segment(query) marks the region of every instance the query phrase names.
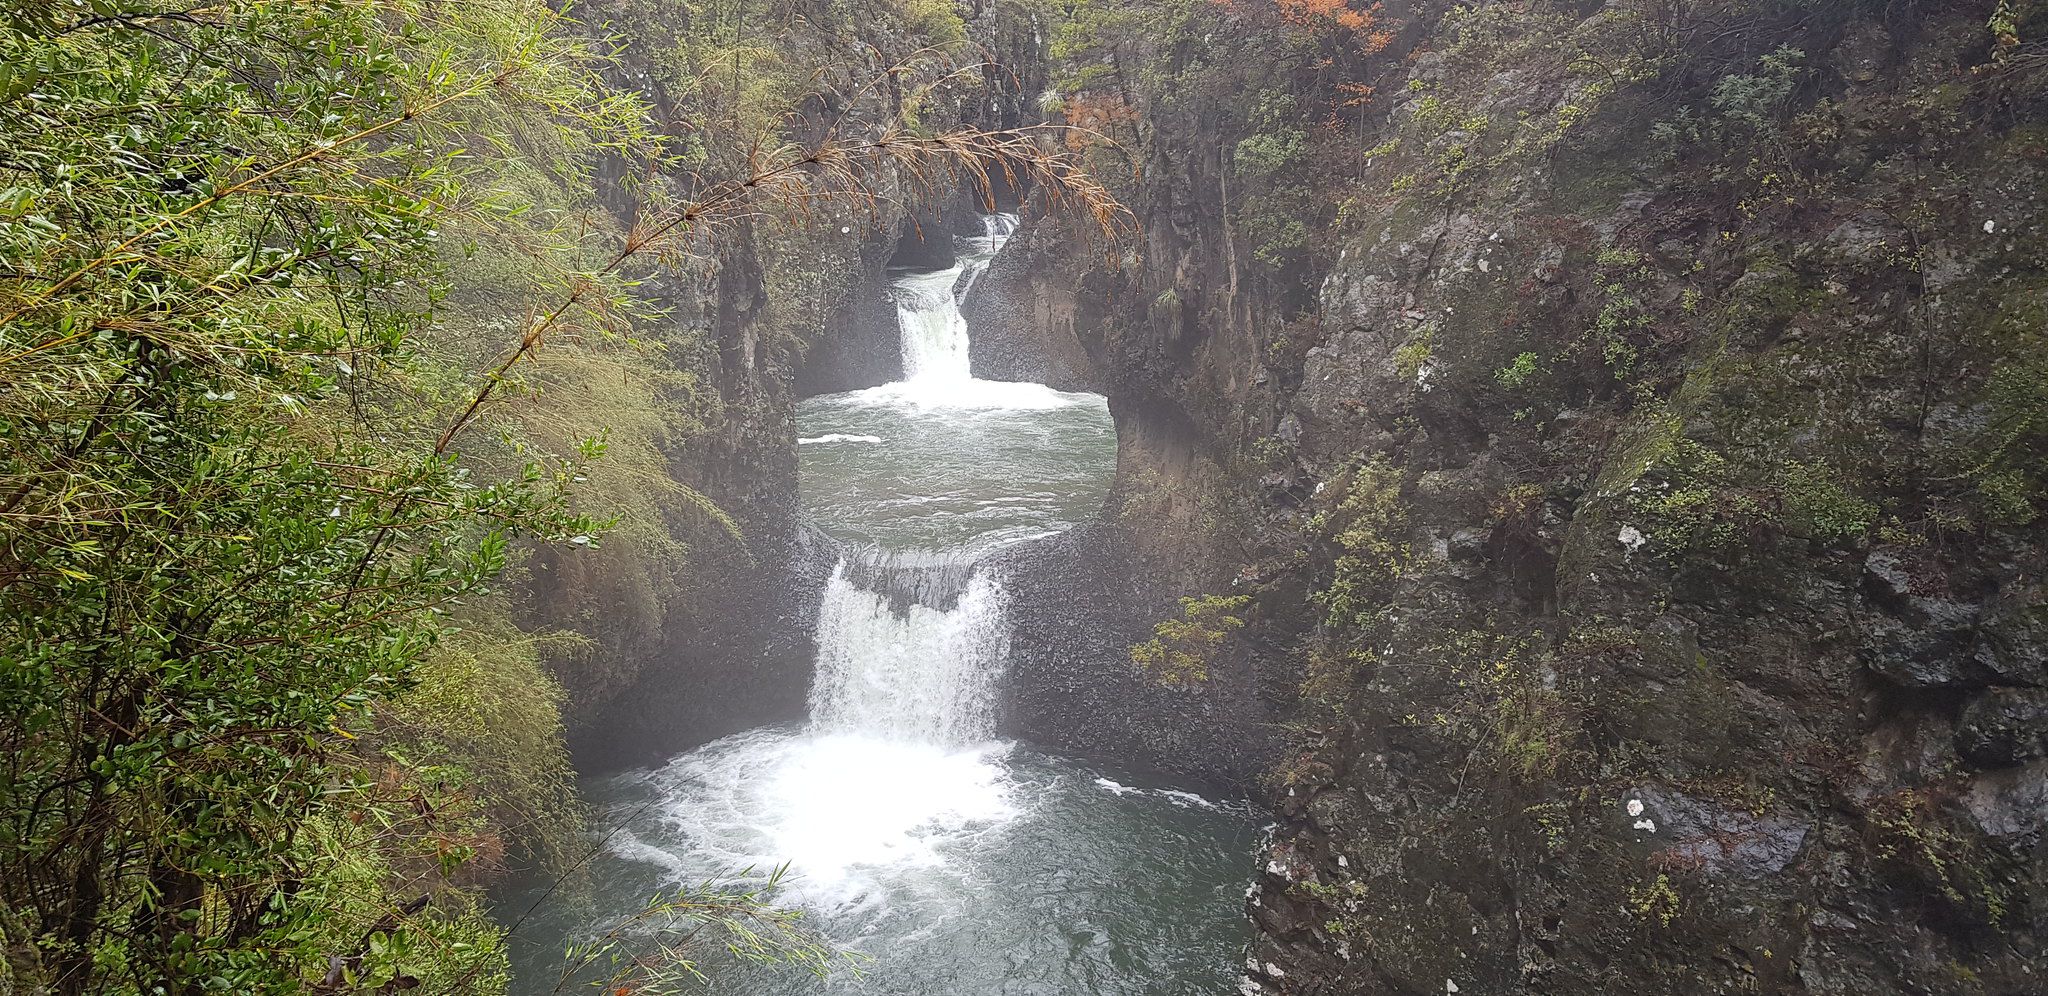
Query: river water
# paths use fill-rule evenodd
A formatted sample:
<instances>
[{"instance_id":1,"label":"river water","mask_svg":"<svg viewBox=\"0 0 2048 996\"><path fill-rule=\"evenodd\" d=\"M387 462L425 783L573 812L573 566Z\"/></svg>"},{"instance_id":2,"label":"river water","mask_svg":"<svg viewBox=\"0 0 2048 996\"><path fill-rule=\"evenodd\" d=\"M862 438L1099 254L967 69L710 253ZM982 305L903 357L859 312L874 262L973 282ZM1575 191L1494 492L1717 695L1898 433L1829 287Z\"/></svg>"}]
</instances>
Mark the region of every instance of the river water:
<instances>
[{"instance_id":1,"label":"river water","mask_svg":"<svg viewBox=\"0 0 2048 996\"><path fill-rule=\"evenodd\" d=\"M860 972L811 973L724 958L712 942L693 946L709 991L760 996L838 992L930 996L1232 993L1247 929L1240 912L1258 835L1248 810L997 739L996 702L1008 656L1008 592L986 559L995 550L1062 531L1099 513L1115 466L1114 428L1102 397L971 377L961 301L1006 239L1015 219L993 216L982 237L960 240L961 264L945 272L902 275L891 282L902 332L905 380L863 391L807 399L798 409L801 489L816 526L846 551L821 598L808 723L749 731L682 754L663 765L588 783L602 843L584 903L544 905L517 938L515 992L556 992L563 943L593 936L664 888L753 877L786 865L775 893L831 945L867 958Z\"/></svg>"}]
</instances>

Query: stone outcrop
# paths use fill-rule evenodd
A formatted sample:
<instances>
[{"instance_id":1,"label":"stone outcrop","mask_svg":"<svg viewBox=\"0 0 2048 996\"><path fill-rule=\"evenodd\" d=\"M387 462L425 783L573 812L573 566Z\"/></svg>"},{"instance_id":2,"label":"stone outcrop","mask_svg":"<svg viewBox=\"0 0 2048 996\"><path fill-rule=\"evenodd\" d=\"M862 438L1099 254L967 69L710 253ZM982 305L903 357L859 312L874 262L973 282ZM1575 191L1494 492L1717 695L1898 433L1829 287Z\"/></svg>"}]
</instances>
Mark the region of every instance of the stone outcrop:
<instances>
[{"instance_id":1,"label":"stone outcrop","mask_svg":"<svg viewBox=\"0 0 2048 996\"><path fill-rule=\"evenodd\" d=\"M1253 896L1246 993L2025 993L2039 990L2048 955L2044 674L2041 390L2048 127L2036 80L1995 65L1983 9L1845 4L1807 18L1758 17L1634 78L1602 76L1556 52L1630 52L1629 5L1494 5L1505 19L1546 11L1509 30L1451 32L1445 5L1402 4L1401 75L1383 81L1359 145L1376 149L1306 255L1255 263L1231 191L1245 85L1131 95L1147 122L1140 181L1125 188L1144 232L1116 269L1078 232L1041 218L989 277L975 315L978 370L1106 392L1123 440L1116 505L1053 571L1097 579L1071 599L1088 635L1046 638L1012 708L1025 733L1200 771L1243 770L1220 749L1250 727L1288 730L1265 749L1279 827ZM1173 595L1253 594L1248 627L1219 654L1209 688L1141 693L1114 652L1172 613ZM1160 63L1203 68L1212 54L1184 36Z\"/></svg>"}]
</instances>

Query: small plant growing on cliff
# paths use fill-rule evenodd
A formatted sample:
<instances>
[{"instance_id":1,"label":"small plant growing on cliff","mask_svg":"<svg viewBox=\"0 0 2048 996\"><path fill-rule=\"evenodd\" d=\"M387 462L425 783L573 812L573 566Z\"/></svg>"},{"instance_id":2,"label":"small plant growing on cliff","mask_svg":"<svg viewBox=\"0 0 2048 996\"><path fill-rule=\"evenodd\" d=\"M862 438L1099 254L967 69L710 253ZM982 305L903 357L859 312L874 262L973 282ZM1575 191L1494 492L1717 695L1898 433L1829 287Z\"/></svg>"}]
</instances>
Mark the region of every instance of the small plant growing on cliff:
<instances>
[{"instance_id":1,"label":"small plant growing on cliff","mask_svg":"<svg viewBox=\"0 0 2048 996\"><path fill-rule=\"evenodd\" d=\"M1994 40L1994 64L2004 64L2020 46L2019 15L2012 0L2000 0L1987 24Z\"/></svg>"},{"instance_id":2,"label":"small plant growing on cliff","mask_svg":"<svg viewBox=\"0 0 2048 996\"><path fill-rule=\"evenodd\" d=\"M1751 491L1738 485L1738 470L1723 453L1685 435L1685 420L1661 402L1646 413L1616 464L1616 475L1610 484L1603 478L1603 490L1622 498L1629 516L1650 539L1655 553L1676 565L1691 554L1724 552L1741 542L1754 531L1777 521Z\"/></svg>"},{"instance_id":3,"label":"small plant growing on cliff","mask_svg":"<svg viewBox=\"0 0 2048 996\"><path fill-rule=\"evenodd\" d=\"M1495 527L1525 525L1536 519L1545 496L1544 486L1534 483L1523 483L1508 487L1495 496L1488 506L1488 522Z\"/></svg>"},{"instance_id":4,"label":"small plant growing on cliff","mask_svg":"<svg viewBox=\"0 0 2048 996\"><path fill-rule=\"evenodd\" d=\"M1313 597L1328 613L1329 626L1364 626L1377 616L1391 585L1403 575L1412 557L1406 544L1397 538L1407 529L1407 512L1401 498L1402 474L1384 455L1375 455L1356 469L1342 499L1333 511L1320 514L1310 523L1313 529L1331 529L1331 539L1340 549L1330 584Z\"/></svg>"},{"instance_id":5,"label":"small plant growing on cliff","mask_svg":"<svg viewBox=\"0 0 2048 996\"><path fill-rule=\"evenodd\" d=\"M1920 791L1910 789L1875 798L1865 818L1875 837L1874 850L1878 857L1910 869L1955 907L1979 918L1994 928L2003 924L2010 904L2009 887L1999 880L1982 848L1944 824L1934 801Z\"/></svg>"},{"instance_id":6,"label":"small plant growing on cliff","mask_svg":"<svg viewBox=\"0 0 2048 996\"><path fill-rule=\"evenodd\" d=\"M1155 625L1153 639L1130 647L1130 657L1134 664L1148 671L1162 684L1177 687L1188 687L1208 681L1211 656L1232 631L1242 628L1246 621L1239 613L1252 603L1249 595L1228 596L1203 595L1198 597L1181 597L1181 618L1165 620Z\"/></svg>"},{"instance_id":7,"label":"small plant growing on cliff","mask_svg":"<svg viewBox=\"0 0 2048 996\"><path fill-rule=\"evenodd\" d=\"M1413 663L1433 670L1455 685L1446 692L1448 709L1434 717L1434 726L1472 749L1467 756L1509 783L1532 784L1547 781L1578 756L1579 721L1576 706L1558 689L1556 660L1541 632L1509 637L1486 629L1455 632L1408 655Z\"/></svg>"},{"instance_id":8,"label":"small plant growing on cliff","mask_svg":"<svg viewBox=\"0 0 2048 996\"><path fill-rule=\"evenodd\" d=\"M1654 922L1660 927L1668 928L1680 914L1682 907L1681 896L1667 874L1660 873L1654 880L1642 887L1630 887L1628 909L1639 919L1647 923Z\"/></svg>"},{"instance_id":9,"label":"small plant growing on cliff","mask_svg":"<svg viewBox=\"0 0 2048 996\"><path fill-rule=\"evenodd\" d=\"M1561 802L1545 802L1526 807L1522 814L1529 819L1542 836L1546 852L1552 855L1559 855L1565 852L1572 826L1569 807Z\"/></svg>"},{"instance_id":10,"label":"small plant growing on cliff","mask_svg":"<svg viewBox=\"0 0 2048 996\"><path fill-rule=\"evenodd\" d=\"M1873 503L1844 489L1841 483L1842 475L1826 467L1795 461L1785 465L1781 481L1781 490L1786 507L1815 536L1830 540L1847 540L1866 534L1879 515L1879 510Z\"/></svg>"},{"instance_id":11,"label":"small plant growing on cliff","mask_svg":"<svg viewBox=\"0 0 2048 996\"><path fill-rule=\"evenodd\" d=\"M1529 383L1540 371L1540 357L1535 352L1523 352L1517 356L1508 364L1496 372L1496 379L1503 386L1509 389L1520 389Z\"/></svg>"},{"instance_id":12,"label":"small plant growing on cliff","mask_svg":"<svg viewBox=\"0 0 2048 996\"><path fill-rule=\"evenodd\" d=\"M1782 113L1802 74L1798 64L1804 60L1804 52L1787 46L1782 46L1771 54L1763 57L1757 74L1732 74L1718 81L1710 98L1711 105L1723 117L1759 130L1769 127Z\"/></svg>"},{"instance_id":13,"label":"small plant growing on cliff","mask_svg":"<svg viewBox=\"0 0 2048 996\"><path fill-rule=\"evenodd\" d=\"M1657 276L1642 254L1632 249L1610 247L1597 254L1598 283L1604 303L1588 331L1566 353L1597 344L1603 361L1619 381L1633 374L1639 356L1638 347L1631 340L1643 337L1654 325L1654 317L1642 302L1638 288L1646 285Z\"/></svg>"},{"instance_id":14,"label":"small plant growing on cliff","mask_svg":"<svg viewBox=\"0 0 2048 996\"><path fill-rule=\"evenodd\" d=\"M1356 675L1371 661L1368 656L1356 650L1325 650L1317 649L1310 652L1306 674L1300 688L1300 694L1305 705L1337 713L1345 707L1353 691Z\"/></svg>"},{"instance_id":15,"label":"small plant growing on cliff","mask_svg":"<svg viewBox=\"0 0 2048 996\"><path fill-rule=\"evenodd\" d=\"M2008 470L1984 473L1977 479L1977 498L1987 520L1995 525L2018 526L2032 522L2038 515L2027 479L2020 472Z\"/></svg>"},{"instance_id":16,"label":"small plant growing on cliff","mask_svg":"<svg viewBox=\"0 0 2048 996\"><path fill-rule=\"evenodd\" d=\"M1394 351L1393 357L1396 374L1403 382L1414 382L1420 386L1426 379L1425 372L1433 355L1434 339L1433 331L1426 331Z\"/></svg>"}]
</instances>

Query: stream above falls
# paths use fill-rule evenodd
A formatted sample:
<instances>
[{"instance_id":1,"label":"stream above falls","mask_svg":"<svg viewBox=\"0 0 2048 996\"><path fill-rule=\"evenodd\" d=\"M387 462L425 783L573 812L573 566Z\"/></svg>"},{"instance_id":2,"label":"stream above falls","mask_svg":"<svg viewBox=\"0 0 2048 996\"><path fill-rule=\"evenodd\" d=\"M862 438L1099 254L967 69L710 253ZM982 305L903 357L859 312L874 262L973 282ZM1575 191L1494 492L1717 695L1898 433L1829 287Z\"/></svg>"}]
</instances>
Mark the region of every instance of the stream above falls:
<instances>
[{"instance_id":1,"label":"stream above falls","mask_svg":"<svg viewBox=\"0 0 2048 996\"><path fill-rule=\"evenodd\" d=\"M1085 522L1100 512L1116 465L1115 429L1102 397L971 377L961 301L1012 230L1014 218L993 216L982 237L959 239L960 263L945 272L904 274L891 281L902 333L905 380L867 390L807 399L798 410L801 496L817 528L846 551L820 598L808 723L751 730L681 754L663 765L586 783L604 845L590 873L596 917L546 907L517 955L516 993L554 992L563 941L585 938L640 907L654 892L788 866L775 898L807 909L808 922L833 946L872 958L863 971L820 978L783 966L757 966L701 951L711 991L759 996L829 992L1041 996L1232 993L1248 928L1241 907L1259 835L1250 810L998 739L997 706L1008 656L1010 595L990 554ZM942 584L902 582L935 563L947 566Z\"/></svg>"}]
</instances>

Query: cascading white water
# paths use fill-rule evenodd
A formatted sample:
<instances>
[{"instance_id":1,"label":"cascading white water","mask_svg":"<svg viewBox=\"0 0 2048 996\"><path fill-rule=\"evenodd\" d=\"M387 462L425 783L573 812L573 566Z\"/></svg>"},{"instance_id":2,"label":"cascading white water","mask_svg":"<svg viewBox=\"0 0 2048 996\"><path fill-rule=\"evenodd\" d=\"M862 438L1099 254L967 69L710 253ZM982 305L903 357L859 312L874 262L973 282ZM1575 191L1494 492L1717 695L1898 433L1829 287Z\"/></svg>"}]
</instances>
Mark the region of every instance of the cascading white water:
<instances>
[{"instance_id":1,"label":"cascading white water","mask_svg":"<svg viewBox=\"0 0 2048 996\"><path fill-rule=\"evenodd\" d=\"M907 380L965 381L970 375L969 341L966 320L955 302L955 289L969 265L962 263L946 270L897 279L894 291L902 333L900 350ZM978 262L977 269L987 264Z\"/></svg>"},{"instance_id":2,"label":"cascading white water","mask_svg":"<svg viewBox=\"0 0 2048 996\"><path fill-rule=\"evenodd\" d=\"M1009 643L1008 595L986 566L993 551L1064 530L1099 512L1115 465L1115 435L1104 398L1029 384L974 379L962 302L1017 225L1012 215L986 218L981 236L957 240L961 262L950 270L895 279L905 379L875 388L806 400L797 412L804 502L819 529L851 551L825 584L819 611L808 724L742 732L680 755L659 769L615 777L603 790L622 825L608 836L614 864L595 870L608 893L634 904L653 887L693 884L788 864L777 898L810 906L831 941L877 957L869 977L819 980L738 963L716 969L723 990L769 996L857 991L873 996L973 993L994 996L1140 996L1156 992L1224 993L1243 926L1234 915L1253 832L1249 823L1187 793L1138 789L996 738L996 704Z\"/></svg>"},{"instance_id":3,"label":"cascading white water","mask_svg":"<svg viewBox=\"0 0 2048 996\"><path fill-rule=\"evenodd\" d=\"M890 294L897 306L904 380L841 396L847 403L886 407L906 404L922 408L997 411L1046 410L1102 402L1099 396L1064 393L1036 383L982 380L972 377L969 329L960 304L1017 228L1015 215L985 216L983 236L961 239L959 261L947 270L899 276L892 282Z\"/></svg>"},{"instance_id":4,"label":"cascading white water","mask_svg":"<svg viewBox=\"0 0 2048 996\"><path fill-rule=\"evenodd\" d=\"M996 687L1009 644L1005 594L988 576L975 577L950 610L912 604L902 616L893 612L888 597L861 589L847 578L843 563L835 570L824 592L817 629L818 654L810 699L812 728L822 733L857 733L893 740L960 748L985 742L993 736Z\"/></svg>"},{"instance_id":5,"label":"cascading white water","mask_svg":"<svg viewBox=\"0 0 2048 996\"><path fill-rule=\"evenodd\" d=\"M904 581L904 571L961 570L957 591L916 593L946 604L900 604L888 594L865 587L843 559L826 583L819 608L809 722L801 732L769 729L734 736L684 755L654 775L680 803L669 811L668 830L692 843L688 860L632 836L615 845L621 853L679 870L709 860L729 867L790 863L793 895L840 916L881 908L933 884L923 873L945 864L947 853L1018 816L1005 745L994 742L998 684L1008 648L1007 597L995 578L974 568L976 560L1001 544L1064 527L1063 510L1041 494L1014 490L1037 475L1054 491L1096 495L1112 464L1113 442L1097 422L1065 417L1058 410L1102 401L1094 396L1060 394L1040 385L981 382L972 378L962 297L1016 226L1014 217L990 218L981 237L961 240L960 264L942 272L899 276L893 282L906 375L903 381L835 397L846 426L815 425L799 440L832 497L809 502L825 531L869 548L859 576ZM1095 480L1029 469L1047 465L1072 475L1075 446L1093 447ZM877 517L896 528L847 528L846 519ZM962 463L988 472L961 474Z\"/></svg>"},{"instance_id":6,"label":"cascading white water","mask_svg":"<svg viewBox=\"0 0 2048 996\"><path fill-rule=\"evenodd\" d=\"M860 588L847 578L844 562L835 569L822 600L816 634L818 651L810 700L812 728L825 733L853 733L959 749L988 740L994 733L995 688L1008 643L1004 594L990 577L974 576L951 609L914 604L898 615L885 595ZM985 216L983 233L949 270L899 277L891 287L897 303L906 384L921 385L921 404L956 396L962 387L979 384L971 375L968 325L960 306L965 295L1015 229L1015 215Z\"/></svg>"},{"instance_id":7,"label":"cascading white water","mask_svg":"<svg viewBox=\"0 0 2048 996\"><path fill-rule=\"evenodd\" d=\"M1015 215L1000 214L983 217L984 235L970 241L971 247L953 267L937 272L900 277L893 283L892 294L897 304L901 335L901 348L906 380L966 381L971 379L968 326L959 304L1016 228Z\"/></svg>"}]
</instances>

